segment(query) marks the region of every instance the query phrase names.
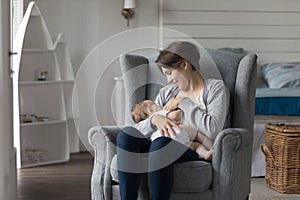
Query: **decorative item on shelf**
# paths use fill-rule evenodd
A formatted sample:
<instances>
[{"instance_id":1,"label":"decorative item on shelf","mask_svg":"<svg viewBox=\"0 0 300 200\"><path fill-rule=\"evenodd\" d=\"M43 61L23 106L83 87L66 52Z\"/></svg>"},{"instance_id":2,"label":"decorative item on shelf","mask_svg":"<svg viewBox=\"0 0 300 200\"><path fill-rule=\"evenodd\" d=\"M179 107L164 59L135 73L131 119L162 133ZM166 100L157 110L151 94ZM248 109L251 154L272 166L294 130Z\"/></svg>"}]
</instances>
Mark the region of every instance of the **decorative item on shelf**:
<instances>
[{"instance_id":1,"label":"decorative item on shelf","mask_svg":"<svg viewBox=\"0 0 300 200\"><path fill-rule=\"evenodd\" d=\"M31 115L25 114L21 114L19 115L20 119L20 123L32 123L33 121L33 117Z\"/></svg>"},{"instance_id":2,"label":"decorative item on shelf","mask_svg":"<svg viewBox=\"0 0 300 200\"><path fill-rule=\"evenodd\" d=\"M34 114L20 114L20 122L23 123L41 122L45 122L49 120L49 117L44 117L38 116Z\"/></svg>"},{"instance_id":3,"label":"decorative item on shelf","mask_svg":"<svg viewBox=\"0 0 300 200\"><path fill-rule=\"evenodd\" d=\"M46 81L47 80L47 76L48 72L45 70L41 68L40 67L37 71L37 80L40 81Z\"/></svg>"},{"instance_id":4,"label":"decorative item on shelf","mask_svg":"<svg viewBox=\"0 0 300 200\"><path fill-rule=\"evenodd\" d=\"M36 116L36 120L39 122L45 122L49 120L49 117L44 117L38 116L40 117Z\"/></svg>"},{"instance_id":5,"label":"decorative item on shelf","mask_svg":"<svg viewBox=\"0 0 300 200\"><path fill-rule=\"evenodd\" d=\"M124 0L124 6L121 12L121 13L127 21L127 27L129 27L129 21L134 15L134 8L136 7L136 3L135 1L137 0Z\"/></svg>"},{"instance_id":6,"label":"decorative item on shelf","mask_svg":"<svg viewBox=\"0 0 300 200\"><path fill-rule=\"evenodd\" d=\"M36 114L31 114L32 118L34 118L34 121L39 122L45 122L49 120L49 117L45 117L34 115Z\"/></svg>"},{"instance_id":7,"label":"decorative item on shelf","mask_svg":"<svg viewBox=\"0 0 300 200\"><path fill-rule=\"evenodd\" d=\"M30 147L29 147L25 149L25 153L27 157L29 162L32 163L42 162L44 161L46 156L47 156L48 150L38 149L33 149Z\"/></svg>"}]
</instances>

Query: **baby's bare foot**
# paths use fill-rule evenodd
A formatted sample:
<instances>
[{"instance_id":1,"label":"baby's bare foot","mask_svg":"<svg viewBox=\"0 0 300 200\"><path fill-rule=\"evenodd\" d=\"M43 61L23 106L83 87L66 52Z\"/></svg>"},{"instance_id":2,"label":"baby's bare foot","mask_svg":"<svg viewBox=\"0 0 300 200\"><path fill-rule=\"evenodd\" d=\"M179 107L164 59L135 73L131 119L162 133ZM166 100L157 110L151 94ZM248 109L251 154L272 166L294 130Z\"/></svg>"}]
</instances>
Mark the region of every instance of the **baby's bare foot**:
<instances>
[{"instance_id":1,"label":"baby's bare foot","mask_svg":"<svg viewBox=\"0 0 300 200\"><path fill-rule=\"evenodd\" d=\"M213 150L208 151L206 154L205 154L203 158L205 159L203 160L210 161L212 160Z\"/></svg>"}]
</instances>

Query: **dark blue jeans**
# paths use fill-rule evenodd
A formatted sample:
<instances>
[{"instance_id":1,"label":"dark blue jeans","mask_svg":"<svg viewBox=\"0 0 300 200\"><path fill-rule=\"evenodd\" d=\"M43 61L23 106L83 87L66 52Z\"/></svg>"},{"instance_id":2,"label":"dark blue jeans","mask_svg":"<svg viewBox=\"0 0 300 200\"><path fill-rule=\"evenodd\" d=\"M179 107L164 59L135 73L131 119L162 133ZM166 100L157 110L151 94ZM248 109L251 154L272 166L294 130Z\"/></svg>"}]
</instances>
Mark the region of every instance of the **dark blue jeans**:
<instances>
[{"instance_id":1,"label":"dark blue jeans","mask_svg":"<svg viewBox=\"0 0 300 200\"><path fill-rule=\"evenodd\" d=\"M161 137L156 139L152 142L136 129L132 127L127 127L119 132L117 139L117 147L118 158L117 162L118 168L118 174L121 200L137 200L138 192L141 176L143 174L148 172L148 182L151 200L168 200L172 191L173 183L173 174L174 164L176 163L195 160L200 160L197 153L188 148L184 145L167 137Z\"/></svg>"}]
</instances>

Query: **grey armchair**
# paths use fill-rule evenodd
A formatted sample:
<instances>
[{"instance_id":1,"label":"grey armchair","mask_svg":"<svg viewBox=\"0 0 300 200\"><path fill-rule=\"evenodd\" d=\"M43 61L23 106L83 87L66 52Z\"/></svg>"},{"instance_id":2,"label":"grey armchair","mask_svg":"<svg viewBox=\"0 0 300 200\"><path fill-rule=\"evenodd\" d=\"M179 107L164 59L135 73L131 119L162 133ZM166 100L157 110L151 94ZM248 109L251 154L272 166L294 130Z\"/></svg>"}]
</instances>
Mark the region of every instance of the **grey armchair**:
<instances>
[{"instance_id":1,"label":"grey armchair","mask_svg":"<svg viewBox=\"0 0 300 200\"><path fill-rule=\"evenodd\" d=\"M225 83L230 91L230 106L225 129L219 133L214 143L214 151L212 163L200 161L194 161L176 164L174 172L174 184L171 199L176 200L210 199L219 200L237 200L248 199L250 191L251 169L251 161L253 128L256 68L256 62L257 56L253 54L243 55L223 51L213 50L207 50L208 54L212 57L218 68ZM92 200L103 200L120 199L119 194L118 179L116 170L116 138L120 128L111 126L103 127L92 127L89 131L89 141L94 149L94 166L91 183ZM163 75L160 75L154 63L142 56L128 54L121 56L120 61L121 67L123 74L136 67L143 65L135 72L126 74L124 78L127 106L131 107L134 103L144 99L154 99L165 80ZM147 184L147 176L143 178L139 192L139 199L149 199L149 194ZM148 84L133 91L143 80L147 80ZM206 63L206 56L201 56L201 62ZM129 114L127 114L127 122L130 122Z\"/></svg>"}]
</instances>

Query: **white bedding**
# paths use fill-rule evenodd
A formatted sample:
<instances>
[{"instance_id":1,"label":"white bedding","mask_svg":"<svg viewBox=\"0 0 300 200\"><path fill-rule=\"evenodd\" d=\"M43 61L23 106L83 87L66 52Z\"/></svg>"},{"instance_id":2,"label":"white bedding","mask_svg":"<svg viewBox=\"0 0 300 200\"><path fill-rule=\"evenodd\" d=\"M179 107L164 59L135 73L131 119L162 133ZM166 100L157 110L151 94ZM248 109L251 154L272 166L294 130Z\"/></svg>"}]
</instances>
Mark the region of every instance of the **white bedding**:
<instances>
[{"instance_id":1,"label":"white bedding","mask_svg":"<svg viewBox=\"0 0 300 200\"><path fill-rule=\"evenodd\" d=\"M296 88L286 88L274 89L270 89L266 83L265 83L263 79L261 79L257 81L256 90L256 97L300 97L300 87Z\"/></svg>"}]
</instances>

